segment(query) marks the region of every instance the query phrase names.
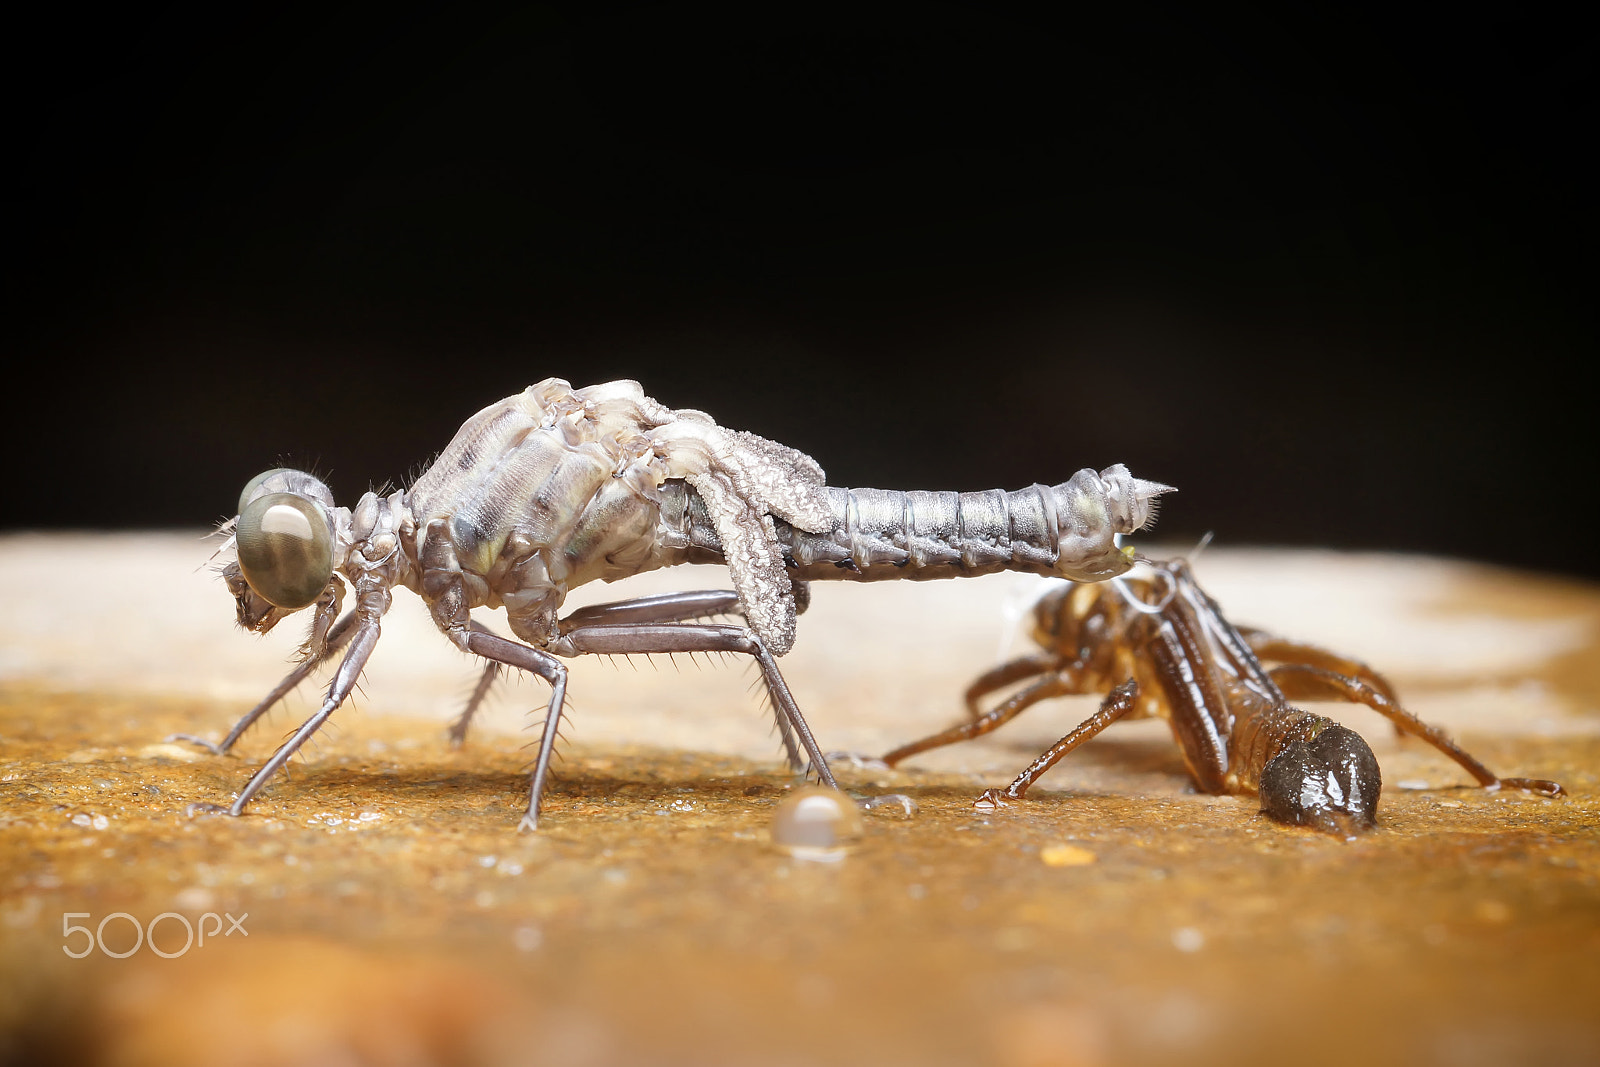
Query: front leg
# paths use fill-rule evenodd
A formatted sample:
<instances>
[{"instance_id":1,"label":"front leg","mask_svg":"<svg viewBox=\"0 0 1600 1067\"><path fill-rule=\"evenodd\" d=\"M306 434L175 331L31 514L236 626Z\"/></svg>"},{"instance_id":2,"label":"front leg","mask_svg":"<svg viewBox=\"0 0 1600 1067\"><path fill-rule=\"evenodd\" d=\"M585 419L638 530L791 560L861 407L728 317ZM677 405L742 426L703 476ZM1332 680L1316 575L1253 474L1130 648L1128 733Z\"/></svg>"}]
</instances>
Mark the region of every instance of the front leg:
<instances>
[{"instance_id":1,"label":"front leg","mask_svg":"<svg viewBox=\"0 0 1600 1067\"><path fill-rule=\"evenodd\" d=\"M198 745L216 755L226 755L248 729L284 697L298 686L318 667L347 644L356 632L357 611L352 610L339 619L328 632L317 651L309 654L256 705L239 720L220 744L186 733L177 733L165 737L166 742L183 741Z\"/></svg>"},{"instance_id":2,"label":"front leg","mask_svg":"<svg viewBox=\"0 0 1600 1067\"><path fill-rule=\"evenodd\" d=\"M648 654L684 652L730 652L751 655L760 667L780 728L791 767L801 767L791 731L797 736L821 782L836 789L837 784L772 655L760 637L745 627L725 624L635 623L581 625L569 630L552 641L549 649L563 656L590 654Z\"/></svg>"},{"instance_id":3,"label":"front leg","mask_svg":"<svg viewBox=\"0 0 1600 1067\"><path fill-rule=\"evenodd\" d=\"M264 785L323 724L344 701L353 689L380 636L380 620L392 601L387 588L376 583L358 587L359 601L354 613L356 621L348 650L334 676L322 705L273 755L251 778L227 812L233 816L240 816L248 802ZM235 729L241 732L251 717ZM331 634L328 644L334 643Z\"/></svg>"},{"instance_id":4,"label":"front leg","mask_svg":"<svg viewBox=\"0 0 1600 1067\"><path fill-rule=\"evenodd\" d=\"M986 790L975 802L974 807L990 810L1003 806L1007 801L1021 799L1032 785L1057 762L1070 752L1134 710L1138 696L1138 683L1132 679L1112 689L1095 713L1033 761L1004 791Z\"/></svg>"}]
</instances>

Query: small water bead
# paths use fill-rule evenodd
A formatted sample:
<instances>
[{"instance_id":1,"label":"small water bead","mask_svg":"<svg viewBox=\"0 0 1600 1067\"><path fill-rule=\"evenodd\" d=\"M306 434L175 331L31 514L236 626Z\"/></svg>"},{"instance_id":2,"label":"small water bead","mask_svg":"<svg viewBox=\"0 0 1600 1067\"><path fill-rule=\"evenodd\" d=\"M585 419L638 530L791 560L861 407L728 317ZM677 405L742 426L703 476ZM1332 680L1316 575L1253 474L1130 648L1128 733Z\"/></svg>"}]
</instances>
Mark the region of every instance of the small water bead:
<instances>
[{"instance_id":1,"label":"small water bead","mask_svg":"<svg viewBox=\"0 0 1600 1067\"><path fill-rule=\"evenodd\" d=\"M906 818L913 817L921 810L915 799L906 794L892 793L866 798L861 805L862 809L868 811L898 814Z\"/></svg>"},{"instance_id":2,"label":"small water bead","mask_svg":"<svg viewBox=\"0 0 1600 1067\"><path fill-rule=\"evenodd\" d=\"M819 786L806 786L795 790L775 808L771 825L771 837L774 844L784 849L837 849L859 838L862 832L862 821L855 801L840 791Z\"/></svg>"}]
</instances>

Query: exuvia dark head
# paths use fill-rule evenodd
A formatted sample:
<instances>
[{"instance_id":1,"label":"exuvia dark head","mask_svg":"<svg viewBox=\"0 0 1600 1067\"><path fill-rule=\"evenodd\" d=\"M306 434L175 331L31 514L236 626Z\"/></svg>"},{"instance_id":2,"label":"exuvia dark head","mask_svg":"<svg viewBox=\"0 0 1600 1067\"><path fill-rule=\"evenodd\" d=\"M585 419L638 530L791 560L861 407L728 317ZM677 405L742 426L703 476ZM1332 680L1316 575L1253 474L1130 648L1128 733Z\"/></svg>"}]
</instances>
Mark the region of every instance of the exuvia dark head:
<instances>
[{"instance_id":1,"label":"exuvia dark head","mask_svg":"<svg viewBox=\"0 0 1600 1067\"><path fill-rule=\"evenodd\" d=\"M1086 659L1096 648L1104 646L1108 631L1108 618L1111 611L1104 602L1105 586L1101 583L1071 582L1053 589L1033 606L1033 640L1043 647Z\"/></svg>"},{"instance_id":2,"label":"exuvia dark head","mask_svg":"<svg viewBox=\"0 0 1600 1067\"><path fill-rule=\"evenodd\" d=\"M317 600L332 579L335 532L333 515L334 503L330 489L312 474L278 467L253 477L241 494L234 530L238 571L246 589L234 589L239 601L240 621L254 630L269 628L280 616L304 608ZM249 592L266 604L247 603Z\"/></svg>"},{"instance_id":3,"label":"exuvia dark head","mask_svg":"<svg viewBox=\"0 0 1600 1067\"><path fill-rule=\"evenodd\" d=\"M1293 740L1266 764L1261 774L1259 790L1263 811L1281 821L1346 836L1372 828L1381 787L1381 772L1371 749L1360 735L1338 724L1329 724L1309 740Z\"/></svg>"}]
</instances>

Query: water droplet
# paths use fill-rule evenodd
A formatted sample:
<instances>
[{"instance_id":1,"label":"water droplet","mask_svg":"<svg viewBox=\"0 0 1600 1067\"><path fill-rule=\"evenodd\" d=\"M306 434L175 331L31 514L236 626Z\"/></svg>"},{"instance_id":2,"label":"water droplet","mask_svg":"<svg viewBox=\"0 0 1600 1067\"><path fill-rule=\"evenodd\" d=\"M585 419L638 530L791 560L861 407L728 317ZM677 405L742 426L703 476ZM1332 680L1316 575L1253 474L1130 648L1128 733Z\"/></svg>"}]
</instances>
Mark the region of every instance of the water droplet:
<instances>
[{"instance_id":1,"label":"water droplet","mask_svg":"<svg viewBox=\"0 0 1600 1067\"><path fill-rule=\"evenodd\" d=\"M864 801L862 807L867 810L876 812L883 811L900 814L908 818L916 815L920 809L914 798L902 793L893 793L872 797Z\"/></svg>"},{"instance_id":2,"label":"water droplet","mask_svg":"<svg viewBox=\"0 0 1600 1067\"><path fill-rule=\"evenodd\" d=\"M838 791L819 786L808 786L795 790L775 809L770 829L773 844L801 856L800 850L841 850L845 845L859 837L862 831L861 817L855 804L849 797ZM835 856L818 857L831 859Z\"/></svg>"}]
</instances>

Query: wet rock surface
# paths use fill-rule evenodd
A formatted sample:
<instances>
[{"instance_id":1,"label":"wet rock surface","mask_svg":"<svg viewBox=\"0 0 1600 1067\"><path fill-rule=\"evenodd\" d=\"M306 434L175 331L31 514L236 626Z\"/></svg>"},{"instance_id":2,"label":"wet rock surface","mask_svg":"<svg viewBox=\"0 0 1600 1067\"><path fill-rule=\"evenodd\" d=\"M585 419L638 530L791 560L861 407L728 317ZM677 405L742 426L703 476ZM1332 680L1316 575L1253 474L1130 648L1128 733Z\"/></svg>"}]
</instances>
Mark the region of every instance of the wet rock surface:
<instances>
[{"instance_id":1,"label":"wet rock surface","mask_svg":"<svg viewBox=\"0 0 1600 1067\"><path fill-rule=\"evenodd\" d=\"M917 805L866 810L847 854L820 863L774 848L769 827L797 781L781 767L742 668L595 670L573 684L574 722L539 834L517 834L533 737L517 720L545 696L534 682L510 688L483 730L452 751L443 733L474 667L447 648L437 692L386 697L379 677L239 819L191 812L193 802L226 802L308 708L303 694L222 759L161 740L172 732L221 733L254 701L232 692L232 659L259 654L269 676L283 656L231 628L226 595L214 588L215 652L183 593L113 627L61 589L40 605L20 579L52 539L0 541L7 667L0 679L0 1058L26 1063L831 1063L1007 1064L1222 1063L1265 1057L1348 1063L1592 1062L1600 1053L1600 687L1593 672L1600 594L1588 586L1421 559L1214 551L1198 574L1234 617L1347 649L1389 672L1412 708L1449 728L1495 771L1561 780L1568 798L1484 792L1428 747L1398 740L1374 715L1320 704L1371 739L1385 781L1376 830L1350 842L1266 820L1254 798L1196 796L1160 723L1119 725L1063 763L1023 802L981 813L972 798L1005 781L1093 703L1038 709L982 742L912 760L899 771L837 763L841 786L858 797L905 792ZM899 589L820 590L785 669L824 746L874 752L953 721L966 677L994 661L1009 594L974 582ZM193 542L110 540L97 548L154 572ZM79 625L103 630L81 673L54 650ZM1361 582L1387 591L1366 617L1380 648L1362 648ZM694 745L655 727L679 719Z\"/></svg>"}]
</instances>

